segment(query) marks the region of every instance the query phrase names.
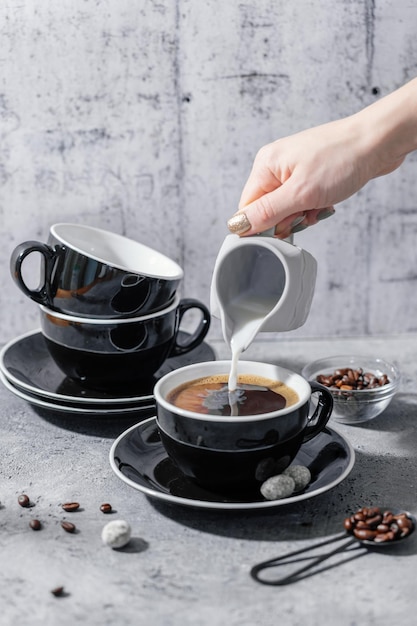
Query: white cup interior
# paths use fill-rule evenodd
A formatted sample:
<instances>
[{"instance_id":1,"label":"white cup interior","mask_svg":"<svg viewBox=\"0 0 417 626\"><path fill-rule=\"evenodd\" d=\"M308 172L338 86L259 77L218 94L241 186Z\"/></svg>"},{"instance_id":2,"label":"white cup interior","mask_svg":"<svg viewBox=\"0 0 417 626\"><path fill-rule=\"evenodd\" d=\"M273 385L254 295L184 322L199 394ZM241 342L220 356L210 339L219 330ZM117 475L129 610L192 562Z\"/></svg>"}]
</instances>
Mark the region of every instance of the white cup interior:
<instances>
[{"instance_id":1,"label":"white cup interior","mask_svg":"<svg viewBox=\"0 0 417 626\"><path fill-rule=\"evenodd\" d=\"M183 270L176 262L157 251L136 241L115 233L89 226L65 223L60 223L52 226L50 230L52 236L63 244L77 252L109 266L126 271L143 275L149 277L162 278L172 280L183 279Z\"/></svg>"}]
</instances>

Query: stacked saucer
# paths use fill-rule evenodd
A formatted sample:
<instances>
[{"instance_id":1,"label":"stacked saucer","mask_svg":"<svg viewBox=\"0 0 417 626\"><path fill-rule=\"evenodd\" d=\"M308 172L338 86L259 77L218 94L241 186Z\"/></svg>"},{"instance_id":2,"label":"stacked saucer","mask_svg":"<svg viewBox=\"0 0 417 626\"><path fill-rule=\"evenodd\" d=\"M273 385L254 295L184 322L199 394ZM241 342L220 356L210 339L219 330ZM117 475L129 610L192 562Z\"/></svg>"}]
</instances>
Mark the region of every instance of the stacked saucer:
<instances>
[{"instance_id":1,"label":"stacked saucer","mask_svg":"<svg viewBox=\"0 0 417 626\"><path fill-rule=\"evenodd\" d=\"M51 356L41 330L35 330L22 335L7 343L0 352L0 380L12 393L33 405L45 409L75 415L87 415L100 417L125 416L134 415L141 419L155 414L155 403L153 393L154 384L160 377L170 371L192 363L216 359L214 353L210 346L204 342L188 353L167 359L151 379L135 387L134 393L116 389L106 390L91 389L66 376ZM188 337L186 332L180 331L180 339Z\"/></svg>"}]
</instances>

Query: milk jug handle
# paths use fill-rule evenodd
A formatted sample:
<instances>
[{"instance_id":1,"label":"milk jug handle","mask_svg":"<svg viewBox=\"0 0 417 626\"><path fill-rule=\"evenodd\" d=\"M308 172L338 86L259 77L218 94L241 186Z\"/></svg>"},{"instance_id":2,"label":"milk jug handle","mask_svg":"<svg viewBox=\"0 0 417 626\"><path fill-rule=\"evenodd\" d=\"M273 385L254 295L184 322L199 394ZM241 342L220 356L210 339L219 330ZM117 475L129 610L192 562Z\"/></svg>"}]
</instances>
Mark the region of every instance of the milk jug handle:
<instances>
[{"instance_id":1,"label":"milk jug handle","mask_svg":"<svg viewBox=\"0 0 417 626\"><path fill-rule=\"evenodd\" d=\"M259 233L257 233L257 236L272 237L276 236L275 235L275 227L273 227L271 228Z\"/></svg>"},{"instance_id":2,"label":"milk jug handle","mask_svg":"<svg viewBox=\"0 0 417 626\"><path fill-rule=\"evenodd\" d=\"M275 226L271 228L266 230L262 232L257 234L257 236L270 237L275 237ZM291 233L288 237L284 239L285 242L293 244L293 236Z\"/></svg>"}]
</instances>

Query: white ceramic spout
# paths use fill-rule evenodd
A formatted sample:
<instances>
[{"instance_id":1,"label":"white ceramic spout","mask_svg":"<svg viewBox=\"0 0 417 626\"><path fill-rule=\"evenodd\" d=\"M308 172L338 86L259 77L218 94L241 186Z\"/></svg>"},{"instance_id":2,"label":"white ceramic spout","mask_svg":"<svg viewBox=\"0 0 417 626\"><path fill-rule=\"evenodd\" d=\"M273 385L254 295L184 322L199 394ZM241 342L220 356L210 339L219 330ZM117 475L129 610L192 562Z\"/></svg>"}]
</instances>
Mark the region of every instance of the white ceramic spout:
<instances>
[{"instance_id":1,"label":"white ceramic spout","mask_svg":"<svg viewBox=\"0 0 417 626\"><path fill-rule=\"evenodd\" d=\"M241 238L237 235L231 234L226 237L220 250L214 268L211 287L211 314L221 320L223 336L228 346L237 329L245 324L245 345L241 347L244 351L259 332L282 332L292 330L304 324L309 312L314 291L317 268L316 260L310 253L288 242L266 235Z\"/></svg>"}]
</instances>

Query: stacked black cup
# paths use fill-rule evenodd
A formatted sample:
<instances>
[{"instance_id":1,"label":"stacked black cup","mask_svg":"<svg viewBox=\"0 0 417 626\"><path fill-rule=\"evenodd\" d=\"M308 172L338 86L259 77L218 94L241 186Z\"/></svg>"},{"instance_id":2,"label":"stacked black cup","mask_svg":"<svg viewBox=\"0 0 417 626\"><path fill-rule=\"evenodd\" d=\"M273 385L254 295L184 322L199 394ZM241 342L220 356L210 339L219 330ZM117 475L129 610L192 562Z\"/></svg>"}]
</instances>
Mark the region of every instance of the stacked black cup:
<instances>
[{"instance_id":1,"label":"stacked black cup","mask_svg":"<svg viewBox=\"0 0 417 626\"><path fill-rule=\"evenodd\" d=\"M150 379L168 357L184 354L192 350L204 340L210 326L210 314L206 306L194 298L180 298L178 292L183 276L183 269L172 260L154 249L119 234L93 227L60 222L51 226L47 243L27 240L16 247L11 255L11 274L18 286L26 295L39 304L41 330L52 358L64 373L84 386L93 389L132 389L142 381ZM40 287L32 290L25 280L23 266L26 258L33 253L42 255ZM196 308L201 312L196 330L183 343L178 340L180 323L186 311Z\"/></svg>"}]
</instances>

